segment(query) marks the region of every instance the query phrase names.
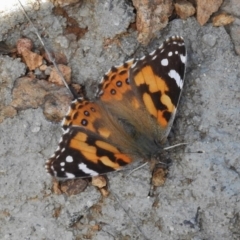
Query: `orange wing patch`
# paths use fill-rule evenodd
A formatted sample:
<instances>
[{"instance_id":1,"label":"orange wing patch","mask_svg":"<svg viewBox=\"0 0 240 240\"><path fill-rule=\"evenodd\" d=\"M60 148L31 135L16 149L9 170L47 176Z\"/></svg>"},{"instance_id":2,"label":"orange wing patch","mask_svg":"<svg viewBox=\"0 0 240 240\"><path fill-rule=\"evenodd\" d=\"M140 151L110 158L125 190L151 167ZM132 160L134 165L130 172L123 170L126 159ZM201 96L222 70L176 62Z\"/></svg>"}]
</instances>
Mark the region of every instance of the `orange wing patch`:
<instances>
[{"instance_id":1,"label":"orange wing patch","mask_svg":"<svg viewBox=\"0 0 240 240\"><path fill-rule=\"evenodd\" d=\"M96 132L96 128L93 125L96 120L101 118L101 115L100 110L98 105L92 102L86 100L78 99L76 101L71 104L69 113L67 114L62 123L62 126L64 129L70 126L81 126L93 132Z\"/></svg>"},{"instance_id":2,"label":"orange wing patch","mask_svg":"<svg viewBox=\"0 0 240 240\"><path fill-rule=\"evenodd\" d=\"M59 144L62 148L58 148L53 156L46 162L45 167L47 172L54 176L62 178L69 178L81 177L94 176L121 169L124 166L132 162L131 158L123 153L116 147L102 138L99 134L91 132L83 128L75 127L70 127L68 131L63 134L61 142Z\"/></svg>"},{"instance_id":3,"label":"orange wing patch","mask_svg":"<svg viewBox=\"0 0 240 240\"><path fill-rule=\"evenodd\" d=\"M101 125L98 123L101 122L102 116L101 114L103 114L100 108L96 103L88 101L88 100L77 99L76 101L71 104L69 113L67 114L63 120L62 125L63 129L66 129L71 126L76 126L83 127L88 130L92 132L97 133L101 136L105 138L109 137L111 133L108 129L107 126Z\"/></svg>"},{"instance_id":4,"label":"orange wing patch","mask_svg":"<svg viewBox=\"0 0 240 240\"><path fill-rule=\"evenodd\" d=\"M175 107L167 93L169 89L165 81L160 77L154 74L154 73L151 66L148 65L144 67L134 75L134 79L133 79L137 87L141 87L139 86L144 85L148 88L148 92L146 92L142 95L142 99L146 108L150 114L156 118L159 124L163 127L167 127L169 118L169 114L171 114L175 111L176 107ZM166 109L161 110L157 108L155 102L153 102L157 100L152 98L153 94L157 93L158 91L159 93L159 102L166 107L164 108Z\"/></svg>"},{"instance_id":5,"label":"orange wing patch","mask_svg":"<svg viewBox=\"0 0 240 240\"><path fill-rule=\"evenodd\" d=\"M97 93L97 94L100 98L101 101L107 102L115 100L120 101L123 99L124 94L132 89L129 83L129 70L132 65L134 61L135 60L131 60L118 67L112 67L110 71L103 77L102 82L98 88L102 90Z\"/></svg>"},{"instance_id":6,"label":"orange wing patch","mask_svg":"<svg viewBox=\"0 0 240 240\"><path fill-rule=\"evenodd\" d=\"M128 156L122 153L114 146L102 140L97 139L97 136L94 141L89 142L88 137L89 137L86 133L82 132L77 132L75 136L71 139L69 143L69 147L78 151L84 156L84 158L93 163L97 165L100 160L102 164L114 170L117 170L121 168L121 166L128 164L132 162L132 159Z\"/></svg>"}]
</instances>

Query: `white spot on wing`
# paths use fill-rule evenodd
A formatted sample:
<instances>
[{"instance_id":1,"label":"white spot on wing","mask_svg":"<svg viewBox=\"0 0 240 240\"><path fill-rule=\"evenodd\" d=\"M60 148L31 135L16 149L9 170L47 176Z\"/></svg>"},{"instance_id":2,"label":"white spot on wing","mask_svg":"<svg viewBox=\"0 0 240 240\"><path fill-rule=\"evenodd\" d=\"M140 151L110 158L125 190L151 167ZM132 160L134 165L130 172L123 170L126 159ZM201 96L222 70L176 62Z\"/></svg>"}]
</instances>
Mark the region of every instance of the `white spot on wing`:
<instances>
[{"instance_id":1,"label":"white spot on wing","mask_svg":"<svg viewBox=\"0 0 240 240\"><path fill-rule=\"evenodd\" d=\"M73 162L73 160L72 156L67 156L66 158L66 162L71 163L69 162Z\"/></svg>"},{"instance_id":2,"label":"white spot on wing","mask_svg":"<svg viewBox=\"0 0 240 240\"><path fill-rule=\"evenodd\" d=\"M71 110L71 108L69 107L65 117L63 119L61 123L61 126L63 126L66 119L66 116L69 115L69 114Z\"/></svg>"},{"instance_id":3,"label":"white spot on wing","mask_svg":"<svg viewBox=\"0 0 240 240\"><path fill-rule=\"evenodd\" d=\"M132 57L131 59L127 60L126 63L128 63L134 60Z\"/></svg>"},{"instance_id":4,"label":"white spot on wing","mask_svg":"<svg viewBox=\"0 0 240 240\"><path fill-rule=\"evenodd\" d=\"M116 65L115 68L119 68L123 66L123 64L119 64L121 65Z\"/></svg>"},{"instance_id":5,"label":"white spot on wing","mask_svg":"<svg viewBox=\"0 0 240 240\"><path fill-rule=\"evenodd\" d=\"M168 64L168 59L162 59L161 62L162 67L163 66L167 66Z\"/></svg>"},{"instance_id":6,"label":"white spot on wing","mask_svg":"<svg viewBox=\"0 0 240 240\"><path fill-rule=\"evenodd\" d=\"M61 124L61 125L63 133L66 131L63 129L63 126L67 127L65 126L68 126L64 124L66 120L66 116L62 119ZM68 115L70 111L70 107L67 113L67 115Z\"/></svg>"},{"instance_id":7,"label":"white spot on wing","mask_svg":"<svg viewBox=\"0 0 240 240\"><path fill-rule=\"evenodd\" d=\"M104 82L104 78L102 77L99 83L102 84Z\"/></svg>"},{"instance_id":8,"label":"white spot on wing","mask_svg":"<svg viewBox=\"0 0 240 240\"><path fill-rule=\"evenodd\" d=\"M175 51L175 54L178 54L178 51Z\"/></svg>"},{"instance_id":9,"label":"white spot on wing","mask_svg":"<svg viewBox=\"0 0 240 240\"><path fill-rule=\"evenodd\" d=\"M182 63L185 63L186 61L186 56L185 56L181 54L180 55L180 56Z\"/></svg>"},{"instance_id":10,"label":"white spot on wing","mask_svg":"<svg viewBox=\"0 0 240 240\"><path fill-rule=\"evenodd\" d=\"M64 136L66 134L70 131L70 128L65 129L67 130L62 129L63 131Z\"/></svg>"},{"instance_id":11,"label":"white spot on wing","mask_svg":"<svg viewBox=\"0 0 240 240\"><path fill-rule=\"evenodd\" d=\"M86 164L82 163L80 163L79 166L78 164L79 170L83 171L83 172L92 176L95 176L99 175L96 171L89 169Z\"/></svg>"},{"instance_id":12,"label":"white spot on wing","mask_svg":"<svg viewBox=\"0 0 240 240\"><path fill-rule=\"evenodd\" d=\"M65 172L66 177L70 179L76 178L75 177L75 175L71 173Z\"/></svg>"},{"instance_id":13,"label":"white spot on wing","mask_svg":"<svg viewBox=\"0 0 240 240\"><path fill-rule=\"evenodd\" d=\"M107 75L111 72L111 68L104 74Z\"/></svg>"},{"instance_id":14,"label":"white spot on wing","mask_svg":"<svg viewBox=\"0 0 240 240\"><path fill-rule=\"evenodd\" d=\"M135 67L137 63L137 60L131 67L131 68L135 68Z\"/></svg>"},{"instance_id":15,"label":"white spot on wing","mask_svg":"<svg viewBox=\"0 0 240 240\"><path fill-rule=\"evenodd\" d=\"M171 71L167 74L172 78L173 78L180 89L182 89L183 85L183 81L181 79L180 75L174 70L169 70Z\"/></svg>"},{"instance_id":16,"label":"white spot on wing","mask_svg":"<svg viewBox=\"0 0 240 240\"><path fill-rule=\"evenodd\" d=\"M60 165L61 166L65 166L65 162L61 162Z\"/></svg>"},{"instance_id":17,"label":"white spot on wing","mask_svg":"<svg viewBox=\"0 0 240 240\"><path fill-rule=\"evenodd\" d=\"M70 128L68 128L65 132L65 134L69 132L70 130Z\"/></svg>"},{"instance_id":18,"label":"white spot on wing","mask_svg":"<svg viewBox=\"0 0 240 240\"><path fill-rule=\"evenodd\" d=\"M171 53L170 51L168 54L169 57L173 55L172 51Z\"/></svg>"},{"instance_id":19,"label":"white spot on wing","mask_svg":"<svg viewBox=\"0 0 240 240\"><path fill-rule=\"evenodd\" d=\"M155 60L157 57L157 55L156 55L152 57L152 60Z\"/></svg>"},{"instance_id":20,"label":"white spot on wing","mask_svg":"<svg viewBox=\"0 0 240 240\"><path fill-rule=\"evenodd\" d=\"M151 56L155 54L156 50L152 51L149 55L151 55Z\"/></svg>"}]
</instances>

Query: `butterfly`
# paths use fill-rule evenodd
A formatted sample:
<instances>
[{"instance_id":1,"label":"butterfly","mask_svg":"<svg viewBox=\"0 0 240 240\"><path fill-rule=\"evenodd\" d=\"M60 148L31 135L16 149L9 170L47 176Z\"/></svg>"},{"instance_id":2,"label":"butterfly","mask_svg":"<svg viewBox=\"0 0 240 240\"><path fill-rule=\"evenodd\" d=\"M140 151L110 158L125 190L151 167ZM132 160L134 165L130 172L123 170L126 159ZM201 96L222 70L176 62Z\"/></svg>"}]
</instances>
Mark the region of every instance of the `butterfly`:
<instances>
[{"instance_id":1,"label":"butterfly","mask_svg":"<svg viewBox=\"0 0 240 240\"><path fill-rule=\"evenodd\" d=\"M158 48L154 51L139 59L132 59L125 62L121 65L113 67L104 75L99 84L94 100L90 100L82 98L78 98L71 103L69 110L62 123L62 127L64 132L60 140L58 148L50 159L45 164L46 171L53 176L60 178L71 179L81 177L95 176L113 171L119 170L126 165L139 158L148 159L157 154L162 150L162 146L170 131L176 112L184 81L185 67L187 59L186 50L183 38L178 36L173 36L168 39Z\"/></svg>"}]
</instances>

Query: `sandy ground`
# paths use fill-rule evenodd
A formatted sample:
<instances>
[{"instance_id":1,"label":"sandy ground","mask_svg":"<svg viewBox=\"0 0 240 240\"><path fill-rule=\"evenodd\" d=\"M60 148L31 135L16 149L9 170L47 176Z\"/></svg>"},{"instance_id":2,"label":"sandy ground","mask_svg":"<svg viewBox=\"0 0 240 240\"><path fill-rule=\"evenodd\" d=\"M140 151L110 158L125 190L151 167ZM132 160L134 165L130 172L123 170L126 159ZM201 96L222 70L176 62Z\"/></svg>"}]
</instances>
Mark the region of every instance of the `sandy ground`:
<instances>
[{"instance_id":1,"label":"sandy ground","mask_svg":"<svg viewBox=\"0 0 240 240\"><path fill-rule=\"evenodd\" d=\"M81 27L88 27L88 32L78 41L74 39L70 40L64 36L63 29L66 23L65 19L51 14L52 5L48 3L41 4L39 9L27 8L29 16L47 36L52 47L60 49L66 54L73 71L73 80L90 86L91 81L98 81L111 66L131 57L136 51L138 56L157 47L166 38L172 35L179 34L185 38L188 54L188 62L184 89L175 122L169 137L169 145L184 142L188 143L186 148L173 149L169 155L173 161L165 185L157 189L155 198L148 198L150 172L148 165L128 176L129 170L108 174L110 190L115 194L103 199L94 187L90 186L83 192L77 196L56 195L51 192L52 180L44 171L44 162L55 150L61 134L60 125L51 123L45 119L41 108L21 111L12 119L7 119L0 124L0 239L66 239L92 239L97 240L124 239L201 240L240 239L240 167L239 163L240 143L239 107L240 91L240 58L235 54L230 37L223 27L215 28L208 24L201 28L193 17L185 21L175 19L145 48L138 44L135 30L120 37L120 45L113 42L104 48L103 41L124 32L135 16L132 7L120 1L101 1L97 3L85 3L79 8L69 9L69 14L78 20ZM3 14L1 18L1 39L13 44L22 34L36 40L35 45L40 46L17 4L12 6L14 13ZM11 92L15 79L25 74L25 65L18 59L14 60L7 56L0 56L0 67L1 101L7 106L11 101ZM69 226L73 219L83 215L78 225ZM98 231L93 228L97 225L101 226ZM95 207L88 211L91 206Z\"/></svg>"}]
</instances>

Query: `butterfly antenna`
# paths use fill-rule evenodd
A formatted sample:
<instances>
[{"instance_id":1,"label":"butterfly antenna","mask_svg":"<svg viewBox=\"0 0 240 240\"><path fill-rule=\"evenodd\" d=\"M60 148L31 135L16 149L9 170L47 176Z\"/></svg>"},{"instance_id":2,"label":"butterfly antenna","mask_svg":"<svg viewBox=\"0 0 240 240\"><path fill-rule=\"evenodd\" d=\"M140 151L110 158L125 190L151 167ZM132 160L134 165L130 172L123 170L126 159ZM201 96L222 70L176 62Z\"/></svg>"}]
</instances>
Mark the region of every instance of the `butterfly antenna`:
<instances>
[{"instance_id":1,"label":"butterfly antenna","mask_svg":"<svg viewBox=\"0 0 240 240\"><path fill-rule=\"evenodd\" d=\"M111 190L111 193L120 206L124 211L135 226L139 232L145 240L149 240L145 235L138 225L136 223L132 217L129 213L130 212L126 210L122 204L118 196Z\"/></svg>"},{"instance_id":2,"label":"butterfly antenna","mask_svg":"<svg viewBox=\"0 0 240 240\"><path fill-rule=\"evenodd\" d=\"M142 168L148 164L148 162L145 163L135 168L129 172L126 176L127 177L133 173L134 172Z\"/></svg>"},{"instance_id":3,"label":"butterfly antenna","mask_svg":"<svg viewBox=\"0 0 240 240\"><path fill-rule=\"evenodd\" d=\"M180 144L176 144L168 147L163 148L163 150L167 150L177 147L181 146L188 145L188 143L178 143ZM183 152L186 153L191 153L191 154L195 153L200 154L201 153L205 153L205 151L203 150L198 150L194 152Z\"/></svg>"},{"instance_id":4,"label":"butterfly antenna","mask_svg":"<svg viewBox=\"0 0 240 240\"><path fill-rule=\"evenodd\" d=\"M68 90L72 96L74 98L75 98L75 94L72 92L67 83L63 75L59 69L58 65L56 64L55 59L52 55L48 50L36 27L34 25L30 18L28 16L20 0L18 0L20 6L23 13L31 25L34 30L34 32L38 38L41 44L45 50L50 61L51 61L60 77L62 82L63 82L65 86Z\"/></svg>"},{"instance_id":5,"label":"butterfly antenna","mask_svg":"<svg viewBox=\"0 0 240 240\"><path fill-rule=\"evenodd\" d=\"M180 143L167 147L163 148L163 150L167 150L177 147L185 145L188 145L188 143Z\"/></svg>"}]
</instances>

